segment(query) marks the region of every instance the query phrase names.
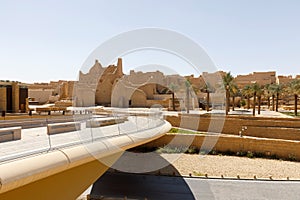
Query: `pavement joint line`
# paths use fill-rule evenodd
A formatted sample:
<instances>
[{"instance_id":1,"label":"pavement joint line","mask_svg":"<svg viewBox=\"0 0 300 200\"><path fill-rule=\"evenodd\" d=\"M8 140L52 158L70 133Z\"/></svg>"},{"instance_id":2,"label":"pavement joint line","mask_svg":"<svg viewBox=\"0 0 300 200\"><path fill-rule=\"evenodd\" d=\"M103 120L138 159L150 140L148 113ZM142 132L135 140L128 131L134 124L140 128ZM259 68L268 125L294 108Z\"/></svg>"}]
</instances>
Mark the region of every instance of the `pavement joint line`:
<instances>
[{"instance_id":1,"label":"pavement joint line","mask_svg":"<svg viewBox=\"0 0 300 200\"><path fill-rule=\"evenodd\" d=\"M278 179L262 178L257 178L256 176L256 179L250 178L241 178L241 176L238 180L238 178L230 177L226 177L220 178L222 177L218 177L212 176L214 177L197 176L191 176L184 175L180 176L176 176L178 177L191 178L200 179L204 179L221 180L231 180L252 181L266 181L271 182L269 181L276 182L300 182L300 178L299 180L293 179ZM171 176L169 175L161 175L164 176Z\"/></svg>"},{"instance_id":2,"label":"pavement joint line","mask_svg":"<svg viewBox=\"0 0 300 200\"><path fill-rule=\"evenodd\" d=\"M231 177L223 177L225 178L217 177L212 177L198 176L181 175L177 175L163 174L143 173L139 174L131 173L133 174L143 176L154 176L171 177L175 177L180 178L178 177L193 179L213 180L224 180L231 181L229 180L240 181L251 181L256 182L254 181L265 182L299 182L300 184L300 178L299 180L293 179L285 180L287 179L273 179L271 180L267 178L259 178L255 179L247 178L241 178L239 179ZM108 173L118 173L122 174L124 172L118 171L113 171L115 172L108 171Z\"/></svg>"}]
</instances>

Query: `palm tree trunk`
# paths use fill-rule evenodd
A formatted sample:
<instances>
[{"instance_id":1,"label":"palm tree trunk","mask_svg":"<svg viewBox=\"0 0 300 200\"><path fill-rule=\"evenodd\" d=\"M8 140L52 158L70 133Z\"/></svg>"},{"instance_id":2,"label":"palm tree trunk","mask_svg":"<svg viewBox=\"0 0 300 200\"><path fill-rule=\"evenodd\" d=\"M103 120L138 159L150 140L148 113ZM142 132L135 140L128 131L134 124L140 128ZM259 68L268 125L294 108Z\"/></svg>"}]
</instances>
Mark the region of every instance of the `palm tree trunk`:
<instances>
[{"instance_id":1,"label":"palm tree trunk","mask_svg":"<svg viewBox=\"0 0 300 200\"><path fill-rule=\"evenodd\" d=\"M269 95L267 99L268 105L268 109L270 109L270 99Z\"/></svg>"},{"instance_id":2,"label":"palm tree trunk","mask_svg":"<svg viewBox=\"0 0 300 200\"><path fill-rule=\"evenodd\" d=\"M278 105L279 97L279 93L277 91L276 96L276 112L278 112Z\"/></svg>"},{"instance_id":3,"label":"palm tree trunk","mask_svg":"<svg viewBox=\"0 0 300 200\"><path fill-rule=\"evenodd\" d=\"M250 96L248 96L247 99L247 108L249 111L250 107Z\"/></svg>"},{"instance_id":4,"label":"palm tree trunk","mask_svg":"<svg viewBox=\"0 0 300 200\"><path fill-rule=\"evenodd\" d=\"M189 113L190 106L189 103L189 88L187 88L186 93L187 98L186 96L187 102L186 104L187 108L187 113Z\"/></svg>"},{"instance_id":5,"label":"palm tree trunk","mask_svg":"<svg viewBox=\"0 0 300 200\"><path fill-rule=\"evenodd\" d=\"M209 104L210 98L209 100L210 96L208 90L207 93L207 100L206 111L209 112Z\"/></svg>"},{"instance_id":6,"label":"palm tree trunk","mask_svg":"<svg viewBox=\"0 0 300 200\"><path fill-rule=\"evenodd\" d=\"M256 105L255 107L256 101L256 92L254 92L254 96L253 99L254 97L253 102L253 116L255 116L255 109Z\"/></svg>"},{"instance_id":7,"label":"palm tree trunk","mask_svg":"<svg viewBox=\"0 0 300 200\"><path fill-rule=\"evenodd\" d=\"M230 93L228 91L228 107L227 108L229 113L230 109Z\"/></svg>"},{"instance_id":8,"label":"palm tree trunk","mask_svg":"<svg viewBox=\"0 0 300 200\"><path fill-rule=\"evenodd\" d=\"M175 106L175 96L173 91L172 94L172 103L173 111L176 111Z\"/></svg>"},{"instance_id":9,"label":"palm tree trunk","mask_svg":"<svg viewBox=\"0 0 300 200\"><path fill-rule=\"evenodd\" d=\"M296 94L294 94L294 99L295 97L294 102L294 113L296 117L297 115L297 109L298 99L298 95Z\"/></svg>"},{"instance_id":10,"label":"palm tree trunk","mask_svg":"<svg viewBox=\"0 0 300 200\"><path fill-rule=\"evenodd\" d=\"M230 93L228 91L228 107L227 108L229 113L230 109Z\"/></svg>"},{"instance_id":11,"label":"palm tree trunk","mask_svg":"<svg viewBox=\"0 0 300 200\"><path fill-rule=\"evenodd\" d=\"M260 114L261 108L261 95L259 95L258 98L258 114Z\"/></svg>"},{"instance_id":12,"label":"palm tree trunk","mask_svg":"<svg viewBox=\"0 0 300 200\"><path fill-rule=\"evenodd\" d=\"M225 111L226 115L228 115L229 109L229 92L227 88L226 89L226 102Z\"/></svg>"},{"instance_id":13,"label":"palm tree trunk","mask_svg":"<svg viewBox=\"0 0 300 200\"><path fill-rule=\"evenodd\" d=\"M233 100L232 111L236 110L235 109L235 96L233 96L232 99Z\"/></svg>"},{"instance_id":14,"label":"palm tree trunk","mask_svg":"<svg viewBox=\"0 0 300 200\"><path fill-rule=\"evenodd\" d=\"M274 98L275 100L275 95L273 93L272 95L272 110L275 111L275 103Z\"/></svg>"}]
</instances>

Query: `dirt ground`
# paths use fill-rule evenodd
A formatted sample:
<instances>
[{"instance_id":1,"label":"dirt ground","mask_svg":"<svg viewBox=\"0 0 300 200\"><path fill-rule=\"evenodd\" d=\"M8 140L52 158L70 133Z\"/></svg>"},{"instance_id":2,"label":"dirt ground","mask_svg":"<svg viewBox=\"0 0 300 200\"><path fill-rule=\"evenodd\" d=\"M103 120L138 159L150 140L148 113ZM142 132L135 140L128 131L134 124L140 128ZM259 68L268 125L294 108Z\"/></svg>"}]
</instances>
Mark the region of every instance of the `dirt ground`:
<instances>
[{"instance_id":1,"label":"dirt ground","mask_svg":"<svg viewBox=\"0 0 300 200\"><path fill-rule=\"evenodd\" d=\"M178 157L179 158L172 163L176 170L170 166L166 168L161 170L161 174L173 174L177 170L180 175L188 176L190 173L194 176L205 176L206 173L208 177L221 177L222 174L224 178L237 178L237 174L241 178L253 179L255 175L259 179L266 179L264 178L270 179L270 175L274 180L280 180L285 179L286 181L288 176L290 180L300 180L300 162L293 162L289 161L275 160L259 158L252 158L232 156L216 155L206 155L204 156L196 154L177 154ZM162 154L163 157L166 158L170 157L170 154Z\"/></svg>"}]
</instances>

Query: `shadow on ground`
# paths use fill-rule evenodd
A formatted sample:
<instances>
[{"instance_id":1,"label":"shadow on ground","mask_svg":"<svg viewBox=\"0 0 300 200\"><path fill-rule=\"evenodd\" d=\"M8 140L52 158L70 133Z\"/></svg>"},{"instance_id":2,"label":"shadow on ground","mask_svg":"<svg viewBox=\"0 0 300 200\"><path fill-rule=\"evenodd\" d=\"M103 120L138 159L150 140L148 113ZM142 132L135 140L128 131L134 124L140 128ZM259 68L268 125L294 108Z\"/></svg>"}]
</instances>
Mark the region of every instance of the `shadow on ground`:
<instances>
[{"instance_id":1,"label":"shadow on ground","mask_svg":"<svg viewBox=\"0 0 300 200\"><path fill-rule=\"evenodd\" d=\"M203 182L195 189L191 189L189 185L183 177L177 176L179 173L172 165L158 154L155 153L151 155L155 161L153 164L158 163L164 163L166 167L162 169L146 173L139 174L130 172L121 172L111 168L94 183L90 196L92 200L101 199L138 199L172 200L183 199L188 200L199 199L199 194L204 190L207 198L208 199L213 199L213 195L210 191L209 183ZM120 168L121 162L128 166L127 159L129 153L125 154L117 161L116 165ZM169 174L165 175L167 171Z\"/></svg>"}]
</instances>

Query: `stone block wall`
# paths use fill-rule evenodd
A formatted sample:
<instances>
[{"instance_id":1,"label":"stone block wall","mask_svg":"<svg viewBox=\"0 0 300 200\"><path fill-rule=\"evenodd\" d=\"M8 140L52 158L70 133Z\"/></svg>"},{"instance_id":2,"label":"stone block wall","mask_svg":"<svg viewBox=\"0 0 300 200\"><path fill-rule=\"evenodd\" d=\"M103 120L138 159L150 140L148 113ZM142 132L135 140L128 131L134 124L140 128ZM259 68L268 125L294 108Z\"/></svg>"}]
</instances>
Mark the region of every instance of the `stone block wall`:
<instances>
[{"instance_id":1,"label":"stone block wall","mask_svg":"<svg viewBox=\"0 0 300 200\"><path fill-rule=\"evenodd\" d=\"M187 146L194 147L204 150L214 150L222 152L230 151L233 152L247 152L249 151L254 152L261 153L267 156L274 155L278 156L280 158L289 159L293 157L298 160L300 160L300 141L293 141L276 139L260 138L243 137L231 136L208 136L202 135L180 134L168 134L160 138L144 145L144 147L150 148L157 147L162 147L168 144L171 147L183 147Z\"/></svg>"},{"instance_id":2,"label":"stone block wall","mask_svg":"<svg viewBox=\"0 0 300 200\"><path fill-rule=\"evenodd\" d=\"M247 130L243 131L243 135L251 136L255 137L272 138L294 140L300 140L300 119L271 118L251 117L253 116L237 117L214 116L202 115L180 115L178 116L166 116L166 120L170 122L173 127L177 127L189 129L206 132L215 132L225 134L239 135L239 133L243 127L247 127Z\"/></svg>"}]
</instances>

